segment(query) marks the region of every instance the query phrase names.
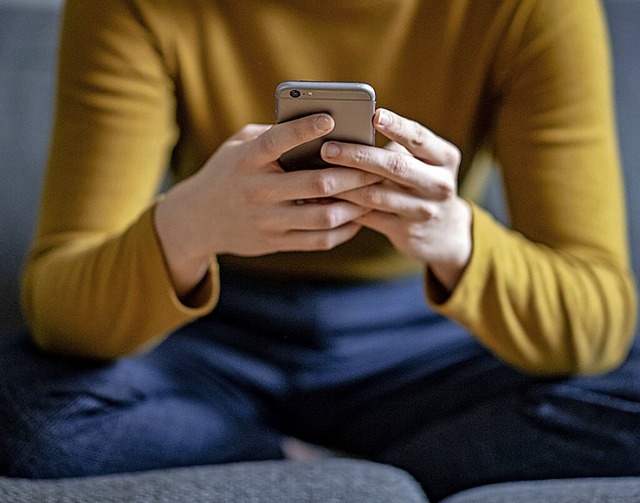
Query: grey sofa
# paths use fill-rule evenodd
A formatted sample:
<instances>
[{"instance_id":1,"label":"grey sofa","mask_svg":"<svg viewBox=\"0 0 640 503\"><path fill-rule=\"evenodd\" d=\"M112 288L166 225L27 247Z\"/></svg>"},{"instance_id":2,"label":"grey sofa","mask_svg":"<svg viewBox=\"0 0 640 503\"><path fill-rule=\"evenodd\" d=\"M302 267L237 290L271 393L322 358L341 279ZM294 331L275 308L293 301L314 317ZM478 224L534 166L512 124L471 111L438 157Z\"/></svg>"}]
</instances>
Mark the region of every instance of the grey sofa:
<instances>
[{"instance_id":1,"label":"grey sofa","mask_svg":"<svg viewBox=\"0 0 640 503\"><path fill-rule=\"evenodd\" d=\"M104 503L125 501L182 502L190 501L251 503L270 502L425 502L426 498L414 480L401 470L359 460L326 459L308 462L273 461L155 471L143 473L69 480L19 480L0 477L0 503L81 502ZM23 326L18 304L18 278L35 219L49 133L54 81L56 40L61 0L0 0L0 203L0 338ZM625 169L629 207L629 221L635 270L640 274L640 58L640 0L605 0L614 49L620 137ZM513 502L640 502L640 478L620 478L553 481L519 482L472 489L448 498L446 503ZM486 204L497 212L502 211L499 186L492 185Z\"/></svg>"}]
</instances>

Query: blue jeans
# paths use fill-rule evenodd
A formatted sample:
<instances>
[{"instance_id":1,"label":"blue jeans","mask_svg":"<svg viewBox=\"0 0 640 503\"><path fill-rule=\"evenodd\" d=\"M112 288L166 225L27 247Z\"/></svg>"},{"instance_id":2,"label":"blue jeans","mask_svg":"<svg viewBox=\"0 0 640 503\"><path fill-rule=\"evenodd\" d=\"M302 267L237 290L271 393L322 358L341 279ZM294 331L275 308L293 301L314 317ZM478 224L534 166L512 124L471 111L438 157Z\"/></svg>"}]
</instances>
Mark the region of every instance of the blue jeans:
<instances>
[{"instance_id":1,"label":"blue jeans","mask_svg":"<svg viewBox=\"0 0 640 503\"><path fill-rule=\"evenodd\" d=\"M93 362L47 355L35 350L24 333L0 342L0 474L27 477L66 477L282 457L282 438L292 436L372 460L393 464L411 472L433 501L468 487L508 480L640 474L640 353L635 348L622 368L601 377L546 380L524 375L492 356L460 327L426 308L421 277L359 284L326 284L252 279L223 273L221 301L213 313L179 330L148 353L111 362Z\"/></svg>"}]
</instances>

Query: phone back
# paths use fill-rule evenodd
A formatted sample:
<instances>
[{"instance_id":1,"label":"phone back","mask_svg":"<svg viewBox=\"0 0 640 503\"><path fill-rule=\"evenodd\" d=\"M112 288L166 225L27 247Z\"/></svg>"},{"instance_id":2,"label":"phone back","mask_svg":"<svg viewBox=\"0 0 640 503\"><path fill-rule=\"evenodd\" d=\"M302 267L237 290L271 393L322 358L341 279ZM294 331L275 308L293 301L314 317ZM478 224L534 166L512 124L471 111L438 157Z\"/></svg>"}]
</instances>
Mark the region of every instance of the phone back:
<instances>
[{"instance_id":1,"label":"phone back","mask_svg":"<svg viewBox=\"0 0 640 503\"><path fill-rule=\"evenodd\" d=\"M335 122L335 127L328 135L296 147L282 155L280 162L285 170L322 168L330 165L320 158L320 149L323 143L330 140L373 145L375 136L372 120L375 110L375 93L372 87L363 83L325 82L287 81L279 85L276 90L276 122L282 122L321 112L330 114Z\"/></svg>"}]
</instances>

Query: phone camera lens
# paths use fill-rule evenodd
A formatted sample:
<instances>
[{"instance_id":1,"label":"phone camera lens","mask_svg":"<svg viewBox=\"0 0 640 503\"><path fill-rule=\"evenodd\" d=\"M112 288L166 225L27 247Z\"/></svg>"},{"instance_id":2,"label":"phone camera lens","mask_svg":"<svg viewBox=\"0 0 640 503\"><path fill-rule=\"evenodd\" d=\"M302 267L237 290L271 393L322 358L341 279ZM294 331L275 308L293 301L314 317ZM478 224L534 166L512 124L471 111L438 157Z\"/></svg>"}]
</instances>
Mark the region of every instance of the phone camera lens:
<instances>
[{"instance_id":1,"label":"phone camera lens","mask_svg":"<svg viewBox=\"0 0 640 503\"><path fill-rule=\"evenodd\" d=\"M299 90L291 90L290 93L289 93L292 98L296 98L300 97L301 93Z\"/></svg>"}]
</instances>

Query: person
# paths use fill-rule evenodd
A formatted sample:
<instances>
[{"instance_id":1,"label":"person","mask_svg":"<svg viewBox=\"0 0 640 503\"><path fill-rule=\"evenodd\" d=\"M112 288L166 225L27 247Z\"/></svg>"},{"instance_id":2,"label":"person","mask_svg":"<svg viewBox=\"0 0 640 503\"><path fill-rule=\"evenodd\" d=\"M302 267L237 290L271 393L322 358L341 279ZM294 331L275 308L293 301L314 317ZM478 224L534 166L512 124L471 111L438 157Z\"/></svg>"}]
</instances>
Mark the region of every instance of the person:
<instances>
[{"instance_id":1,"label":"person","mask_svg":"<svg viewBox=\"0 0 640 503\"><path fill-rule=\"evenodd\" d=\"M289 437L407 469L434 501L467 487L506 480L639 474L640 389L637 345L633 344L636 299L625 234L625 212L613 116L606 27L601 6L596 0L510 0L475 2L398 0L345 2L243 1L67 0L62 28L56 114L38 229L24 274L23 301L34 346L23 335L4 343L0 435L3 474L26 477L65 477L282 457ZM372 120L379 137L375 147L326 141L321 154L336 167L284 172L277 161L284 151L331 131L334 120L324 112L273 126L274 90L284 80L362 81L376 88L379 107ZM508 227L482 209L476 197L485 177L479 158L489 151L502 174L509 211ZM170 166L172 183L162 185Z\"/></svg>"}]
</instances>

